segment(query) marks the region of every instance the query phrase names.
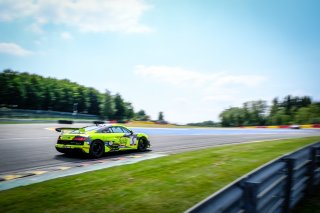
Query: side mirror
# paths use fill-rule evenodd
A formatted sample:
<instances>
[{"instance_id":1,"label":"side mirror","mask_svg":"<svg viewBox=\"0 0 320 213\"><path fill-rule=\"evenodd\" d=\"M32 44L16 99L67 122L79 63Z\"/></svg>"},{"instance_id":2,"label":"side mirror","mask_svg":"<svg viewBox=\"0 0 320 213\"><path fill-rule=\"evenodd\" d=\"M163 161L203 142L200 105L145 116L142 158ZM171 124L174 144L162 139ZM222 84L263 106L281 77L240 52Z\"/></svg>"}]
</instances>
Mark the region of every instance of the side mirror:
<instances>
[{"instance_id":1,"label":"side mirror","mask_svg":"<svg viewBox=\"0 0 320 213\"><path fill-rule=\"evenodd\" d=\"M130 131L130 132L132 136L134 132L131 130Z\"/></svg>"}]
</instances>

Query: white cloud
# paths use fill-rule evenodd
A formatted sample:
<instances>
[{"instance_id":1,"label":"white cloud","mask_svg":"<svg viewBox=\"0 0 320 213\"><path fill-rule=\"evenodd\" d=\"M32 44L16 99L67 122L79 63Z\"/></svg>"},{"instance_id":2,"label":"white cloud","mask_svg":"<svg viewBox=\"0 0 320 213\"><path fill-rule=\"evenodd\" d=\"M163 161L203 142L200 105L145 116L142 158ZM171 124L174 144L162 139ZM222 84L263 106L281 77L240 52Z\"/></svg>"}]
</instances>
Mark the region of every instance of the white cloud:
<instances>
[{"instance_id":1,"label":"white cloud","mask_svg":"<svg viewBox=\"0 0 320 213\"><path fill-rule=\"evenodd\" d=\"M36 8L35 7L32 2L33 1L28 0L24 1L14 0L1 0L0 3L0 20L6 21L10 21L21 17L24 17L32 15L35 11Z\"/></svg>"},{"instance_id":2,"label":"white cloud","mask_svg":"<svg viewBox=\"0 0 320 213\"><path fill-rule=\"evenodd\" d=\"M153 79L171 84L178 86L186 86L192 84L193 86L202 84L206 80L203 75L192 71L184 70L178 67L156 66L151 66L147 67L142 65L136 66L134 73L136 74L147 78L151 78Z\"/></svg>"},{"instance_id":3,"label":"white cloud","mask_svg":"<svg viewBox=\"0 0 320 213\"><path fill-rule=\"evenodd\" d=\"M176 99L172 100L178 104L183 105L189 104L187 103L189 102L187 98L181 97L177 97L179 98L174 98Z\"/></svg>"},{"instance_id":4,"label":"white cloud","mask_svg":"<svg viewBox=\"0 0 320 213\"><path fill-rule=\"evenodd\" d=\"M161 102L157 102L154 106L161 107L165 113L166 117L169 121L186 123L207 120L213 120L218 121L218 115L226 108L232 106L241 106L245 101L261 99L261 91L266 91L265 87L267 79L265 76L257 75L253 75L245 73L241 74L232 74L229 72L217 72L213 73L189 70L180 67L160 66L148 66L140 65L135 67L134 74L140 79L145 79L154 93L157 93L157 97L162 97ZM163 96L166 97L164 102Z\"/></svg>"},{"instance_id":5,"label":"white cloud","mask_svg":"<svg viewBox=\"0 0 320 213\"><path fill-rule=\"evenodd\" d=\"M0 20L5 21L10 21L21 18L32 18L33 21L32 28L41 31L41 27L47 24L60 24L73 27L85 32L105 32L109 31L116 32L147 32L152 30L148 27L140 23L141 16L152 7L141 0L106 0L102 1L96 0L66 0L62 1L58 0L23 0L0 0Z\"/></svg>"},{"instance_id":6,"label":"white cloud","mask_svg":"<svg viewBox=\"0 0 320 213\"><path fill-rule=\"evenodd\" d=\"M218 94L214 95L206 96L201 100L204 102L218 101L223 102L229 102L234 100L234 96L229 94Z\"/></svg>"},{"instance_id":7,"label":"white cloud","mask_svg":"<svg viewBox=\"0 0 320 213\"><path fill-rule=\"evenodd\" d=\"M224 75L217 79L216 83L217 85L221 85L234 84L241 85L249 87L253 87L258 85L264 81L265 79L265 77L256 75Z\"/></svg>"},{"instance_id":8,"label":"white cloud","mask_svg":"<svg viewBox=\"0 0 320 213\"><path fill-rule=\"evenodd\" d=\"M8 54L12 55L21 56L26 56L32 54L32 52L23 48L17 44L13 43L0 43L0 53Z\"/></svg>"},{"instance_id":9,"label":"white cloud","mask_svg":"<svg viewBox=\"0 0 320 213\"><path fill-rule=\"evenodd\" d=\"M226 73L222 72L211 74L193 71L183 69L179 67L157 66L147 66L139 65L135 67L134 73L140 76L151 79L168 83L177 86L197 87L216 88L222 88L231 85L231 86L238 85L248 87L253 87L258 85L262 83L265 79L265 77L257 75L233 75Z\"/></svg>"},{"instance_id":10,"label":"white cloud","mask_svg":"<svg viewBox=\"0 0 320 213\"><path fill-rule=\"evenodd\" d=\"M62 32L60 35L62 39L67 40L72 40L73 39L72 35L68 32Z\"/></svg>"}]
</instances>

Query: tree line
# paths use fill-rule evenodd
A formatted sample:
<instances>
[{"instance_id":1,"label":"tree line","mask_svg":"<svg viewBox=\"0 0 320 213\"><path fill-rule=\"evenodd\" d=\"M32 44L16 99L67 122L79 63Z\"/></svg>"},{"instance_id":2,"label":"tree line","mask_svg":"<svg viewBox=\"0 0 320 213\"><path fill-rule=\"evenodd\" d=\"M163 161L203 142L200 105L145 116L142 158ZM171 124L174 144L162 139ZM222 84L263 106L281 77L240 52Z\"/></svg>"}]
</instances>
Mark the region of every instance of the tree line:
<instances>
[{"instance_id":1,"label":"tree line","mask_svg":"<svg viewBox=\"0 0 320 213\"><path fill-rule=\"evenodd\" d=\"M146 121L151 119L144 110L135 112L131 103L124 100L119 93L112 95L109 89L102 93L91 87L87 87L70 81L66 79L60 80L51 77L46 78L36 74L22 73L7 69L0 73L0 107L4 107L22 109L59 111L66 112L75 112L96 115L103 119L116 120L141 120ZM192 123L192 125L205 126L223 126L227 127L271 125L307 124L320 123L320 102L313 102L309 96L295 97L288 95L281 100L278 98L274 98L271 106L268 106L266 101L261 100L246 102L240 107L231 107L221 112L219 116L221 122L206 121L201 123ZM158 121L164 121L163 112L159 112Z\"/></svg>"},{"instance_id":2,"label":"tree line","mask_svg":"<svg viewBox=\"0 0 320 213\"><path fill-rule=\"evenodd\" d=\"M112 95L109 89L102 93L91 87L83 86L65 79L61 80L49 77L43 77L39 75L26 73L26 72L21 73L7 69L0 73L0 106L4 107L22 109L59 111L68 112L74 112L90 114L99 116L104 119L115 120L129 120L133 119L142 120L147 120L151 118L142 110L136 113L131 103L124 100L119 93Z\"/></svg>"},{"instance_id":3,"label":"tree line","mask_svg":"<svg viewBox=\"0 0 320 213\"><path fill-rule=\"evenodd\" d=\"M225 110L218 116L221 120L221 125L227 127L250 126L277 125L305 124L311 124L320 123L320 102L313 102L311 98L307 96L295 97L288 95L281 100L278 98L274 98L270 107L267 104L267 102L262 100L246 102L240 107L232 107Z\"/></svg>"}]
</instances>

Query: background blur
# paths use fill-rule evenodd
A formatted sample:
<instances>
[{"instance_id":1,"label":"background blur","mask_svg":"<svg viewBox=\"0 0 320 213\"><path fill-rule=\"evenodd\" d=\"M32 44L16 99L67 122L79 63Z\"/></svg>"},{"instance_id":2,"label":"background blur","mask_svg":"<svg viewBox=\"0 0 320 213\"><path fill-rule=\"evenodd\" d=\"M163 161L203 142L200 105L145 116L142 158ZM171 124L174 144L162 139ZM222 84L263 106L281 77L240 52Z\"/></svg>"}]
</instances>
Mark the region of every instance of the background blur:
<instances>
[{"instance_id":1,"label":"background blur","mask_svg":"<svg viewBox=\"0 0 320 213\"><path fill-rule=\"evenodd\" d=\"M160 112L164 112L164 119L170 122L181 123L201 122L210 120L219 121L228 126L301 123L319 122L318 110L319 94L320 32L319 1L311 0L256 1L252 0L236 1L197 1L109 0L99 1L79 0L75 1L39 0L0 0L0 69L9 71L1 72L1 107L38 110L73 112L98 116L110 119L159 119Z\"/></svg>"}]
</instances>

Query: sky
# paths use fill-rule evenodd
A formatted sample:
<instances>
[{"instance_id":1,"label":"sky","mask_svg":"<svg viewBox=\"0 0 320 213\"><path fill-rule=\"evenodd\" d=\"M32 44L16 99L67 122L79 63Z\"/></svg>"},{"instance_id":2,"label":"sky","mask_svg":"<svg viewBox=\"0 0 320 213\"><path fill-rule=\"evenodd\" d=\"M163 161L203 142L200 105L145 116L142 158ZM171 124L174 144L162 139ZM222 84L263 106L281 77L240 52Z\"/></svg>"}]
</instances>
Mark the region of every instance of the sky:
<instances>
[{"instance_id":1,"label":"sky","mask_svg":"<svg viewBox=\"0 0 320 213\"><path fill-rule=\"evenodd\" d=\"M320 1L315 0L179 0L5 0L0 0L0 70L9 69L63 79L67 78L82 85L93 87L104 93L107 88L113 94L120 93L125 100L132 103L136 111L142 109L154 119L158 118L158 112L163 111L166 121L178 123L198 122L208 120L219 121L219 115L223 110L232 106L240 106L246 101L265 100L269 103L275 97L282 98L289 94L296 96L310 95L315 101L320 101L320 12Z\"/></svg>"}]
</instances>

